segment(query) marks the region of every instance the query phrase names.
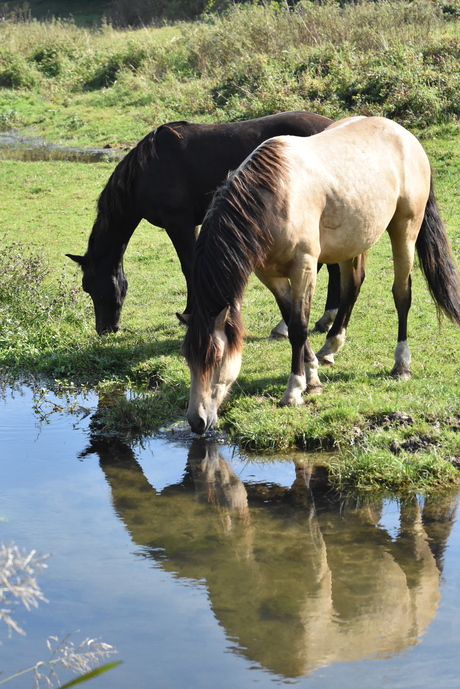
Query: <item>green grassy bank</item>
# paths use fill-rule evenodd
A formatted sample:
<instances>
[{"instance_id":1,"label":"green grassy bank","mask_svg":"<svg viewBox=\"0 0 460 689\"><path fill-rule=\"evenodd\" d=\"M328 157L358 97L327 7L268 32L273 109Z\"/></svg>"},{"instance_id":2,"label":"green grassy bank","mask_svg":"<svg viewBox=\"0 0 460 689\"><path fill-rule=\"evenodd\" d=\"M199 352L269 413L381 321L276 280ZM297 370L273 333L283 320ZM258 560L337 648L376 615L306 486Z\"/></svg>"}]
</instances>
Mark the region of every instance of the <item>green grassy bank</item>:
<instances>
[{"instance_id":1,"label":"green grassy bank","mask_svg":"<svg viewBox=\"0 0 460 689\"><path fill-rule=\"evenodd\" d=\"M85 29L67 21L0 22L0 128L25 128L50 140L94 146L131 146L157 124L176 119L193 119L199 121L223 121L255 117L277 111L301 108L337 118L354 114L375 114L389 116L429 137L435 132L455 132L460 112L459 80L460 36L457 21L447 19L439 5L421 0L414 2L365 2L353 5L298 3L292 12L279 7L237 6L223 16L212 15L201 21L127 31L117 30L105 23L98 29Z\"/></svg>"},{"instance_id":2,"label":"green grassy bank","mask_svg":"<svg viewBox=\"0 0 460 689\"><path fill-rule=\"evenodd\" d=\"M306 6L302 15L256 7L238 8L230 15L158 30L122 32L107 26L96 32L59 22L31 22L20 30L13 22L0 25L0 123L56 142L117 147L131 146L158 123L179 118L207 121L250 117L285 109L306 108L334 117L375 113L394 117L422 137L435 171L436 192L456 257L460 255L459 205L460 151L456 62L460 52L457 23L445 20L432 4L372 3L341 10L338 5ZM185 305L185 287L177 257L165 232L142 223L135 233L126 254L125 268L130 284L119 333L102 339L95 335L91 300L81 292L79 271L63 256L66 252L83 253L95 215L95 202L115 164L0 161L0 320L0 364L5 377L29 374L58 386L95 385L103 398L114 403L101 411L101 427L133 439L184 419L188 398L189 373L179 351L183 331L173 314ZM383 238L370 254L367 276L348 331L348 340L334 367L320 370L325 390L295 410L277 407L289 373L290 345L265 339L279 317L272 296L255 278L250 280L243 307L247 331L241 375L221 413L221 425L234 441L249 449L283 452L292 448L330 450L331 481L343 490L383 488L396 491L430 490L459 481L460 437L458 329L448 322L438 325L434 306L418 269L414 271L414 298L409 323L413 378L403 383L389 378L396 337L396 316L391 295L392 267L389 242ZM320 316L325 301L326 272L320 274L312 318ZM313 348L320 349L324 336L312 335ZM371 18L379 33L366 31Z\"/></svg>"}]
</instances>

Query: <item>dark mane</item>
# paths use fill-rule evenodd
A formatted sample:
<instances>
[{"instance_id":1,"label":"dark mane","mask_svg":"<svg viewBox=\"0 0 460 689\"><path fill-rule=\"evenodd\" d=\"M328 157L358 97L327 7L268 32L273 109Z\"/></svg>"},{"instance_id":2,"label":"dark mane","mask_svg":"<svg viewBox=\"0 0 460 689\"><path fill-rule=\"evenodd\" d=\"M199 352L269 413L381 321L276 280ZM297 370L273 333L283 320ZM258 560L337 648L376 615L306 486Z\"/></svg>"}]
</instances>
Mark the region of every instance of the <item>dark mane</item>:
<instances>
[{"instance_id":1,"label":"dark mane","mask_svg":"<svg viewBox=\"0 0 460 689\"><path fill-rule=\"evenodd\" d=\"M152 158L157 157L157 137L160 132L166 129L181 138L181 134L175 128L188 123L180 121L162 125L151 132L138 143L117 165L111 175L97 202L97 215L93 230L96 235L100 236L111 226L116 226L123 222L124 215L127 209L127 203L131 197L133 185L139 175L145 170Z\"/></svg>"},{"instance_id":2,"label":"dark mane","mask_svg":"<svg viewBox=\"0 0 460 689\"><path fill-rule=\"evenodd\" d=\"M240 308L244 290L251 273L258 265L262 265L273 240L270 227L273 209L283 203L283 191L287 167L287 162L283 152L283 143L277 139L271 139L260 146L239 170L229 175L227 180L216 193L205 217L196 247L193 275L193 285L195 300L182 350L188 364L204 375L215 366L218 352L213 334L215 317L228 306L229 314L226 326L226 334L230 352L241 350L244 331L240 314Z\"/></svg>"}]
</instances>

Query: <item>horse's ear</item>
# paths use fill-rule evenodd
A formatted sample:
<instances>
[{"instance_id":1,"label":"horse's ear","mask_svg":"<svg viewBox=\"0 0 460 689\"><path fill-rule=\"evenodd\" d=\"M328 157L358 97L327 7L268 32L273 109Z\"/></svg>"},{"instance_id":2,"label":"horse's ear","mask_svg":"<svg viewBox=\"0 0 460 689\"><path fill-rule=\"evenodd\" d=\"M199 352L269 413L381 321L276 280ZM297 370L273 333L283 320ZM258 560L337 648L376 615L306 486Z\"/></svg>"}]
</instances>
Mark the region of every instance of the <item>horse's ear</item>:
<instances>
[{"instance_id":1,"label":"horse's ear","mask_svg":"<svg viewBox=\"0 0 460 689\"><path fill-rule=\"evenodd\" d=\"M83 268L86 262L84 257L82 256L75 255L71 254L66 254L67 258L68 257L72 260L77 263Z\"/></svg>"},{"instance_id":2,"label":"horse's ear","mask_svg":"<svg viewBox=\"0 0 460 689\"><path fill-rule=\"evenodd\" d=\"M225 326L225 324L228 318L230 310L230 309L229 305L222 310L216 318L215 321L215 329L218 330L223 330Z\"/></svg>"},{"instance_id":3,"label":"horse's ear","mask_svg":"<svg viewBox=\"0 0 460 689\"><path fill-rule=\"evenodd\" d=\"M181 324L188 326L190 315L186 313L179 314L181 313L176 312L176 316Z\"/></svg>"}]
</instances>

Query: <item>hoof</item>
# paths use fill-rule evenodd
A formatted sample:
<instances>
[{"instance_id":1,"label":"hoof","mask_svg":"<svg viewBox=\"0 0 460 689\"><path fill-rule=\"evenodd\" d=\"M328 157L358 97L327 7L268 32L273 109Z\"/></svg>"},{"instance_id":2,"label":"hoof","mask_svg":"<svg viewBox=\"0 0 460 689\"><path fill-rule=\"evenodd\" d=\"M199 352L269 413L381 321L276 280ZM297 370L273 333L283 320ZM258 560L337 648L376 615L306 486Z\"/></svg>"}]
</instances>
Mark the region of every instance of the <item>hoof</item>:
<instances>
[{"instance_id":1,"label":"hoof","mask_svg":"<svg viewBox=\"0 0 460 689\"><path fill-rule=\"evenodd\" d=\"M288 329L286 324L283 318L272 330L269 335L268 339L284 339L288 337Z\"/></svg>"},{"instance_id":2,"label":"hoof","mask_svg":"<svg viewBox=\"0 0 460 689\"><path fill-rule=\"evenodd\" d=\"M317 355L317 357L319 365L326 366L330 366L334 364L335 362L334 355L333 353L322 356Z\"/></svg>"},{"instance_id":3,"label":"hoof","mask_svg":"<svg viewBox=\"0 0 460 689\"><path fill-rule=\"evenodd\" d=\"M267 339L270 340L276 340L287 339L287 333L285 334L274 329L271 332Z\"/></svg>"},{"instance_id":4,"label":"hoof","mask_svg":"<svg viewBox=\"0 0 460 689\"><path fill-rule=\"evenodd\" d=\"M327 333L330 329L333 323L337 313L337 309L331 309L324 312L323 316L316 322L312 332Z\"/></svg>"},{"instance_id":5,"label":"hoof","mask_svg":"<svg viewBox=\"0 0 460 689\"><path fill-rule=\"evenodd\" d=\"M396 380L410 380L412 376L412 371L396 371L393 369L390 374L391 378L396 378Z\"/></svg>"},{"instance_id":6,"label":"hoof","mask_svg":"<svg viewBox=\"0 0 460 689\"><path fill-rule=\"evenodd\" d=\"M390 376L396 379L401 380L408 380L412 377L412 372L408 369L406 368L394 367L390 373Z\"/></svg>"},{"instance_id":7,"label":"hoof","mask_svg":"<svg viewBox=\"0 0 460 689\"><path fill-rule=\"evenodd\" d=\"M307 389L308 394L313 395L318 395L322 393L323 386L321 385L311 385L313 386L308 386Z\"/></svg>"},{"instance_id":8,"label":"hoof","mask_svg":"<svg viewBox=\"0 0 460 689\"><path fill-rule=\"evenodd\" d=\"M329 330L331 326L331 324L327 324L321 323L321 319L315 323L315 324L312 330L312 333L319 333L326 334Z\"/></svg>"},{"instance_id":9,"label":"hoof","mask_svg":"<svg viewBox=\"0 0 460 689\"><path fill-rule=\"evenodd\" d=\"M304 401L302 397L300 395L299 397L291 395L289 396L284 395L282 399L278 402L280 407L291 406L295 407L304 405Z\"/></svg>"}]
</instances>

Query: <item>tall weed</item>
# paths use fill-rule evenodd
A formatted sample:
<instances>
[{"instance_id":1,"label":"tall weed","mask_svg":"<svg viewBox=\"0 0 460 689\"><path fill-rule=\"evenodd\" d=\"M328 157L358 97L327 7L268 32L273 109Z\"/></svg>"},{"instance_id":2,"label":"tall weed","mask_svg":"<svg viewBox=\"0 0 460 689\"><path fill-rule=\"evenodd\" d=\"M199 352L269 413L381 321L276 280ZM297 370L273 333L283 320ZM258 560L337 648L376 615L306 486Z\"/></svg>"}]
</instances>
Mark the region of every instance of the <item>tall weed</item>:
<instances>
[{"instance_id":1,"label":"tall weed","mask_svg":"<svg viewBox=\"0 0 460 689\"><path fill-rule=\"evenodd\" d=\"M64 273L52 279L50 266L41 253L34 253L19 243L12 243L2 248L0 255L0 272L2 276L0 283L0 318L2 325L0 336L0 361L7 362L18 358L17 351L30 354L60 342L60 331L68 325L75 325L84 318L84 309L81 291L78 284L70 284Z\"/></svg>"}]
</instances>

